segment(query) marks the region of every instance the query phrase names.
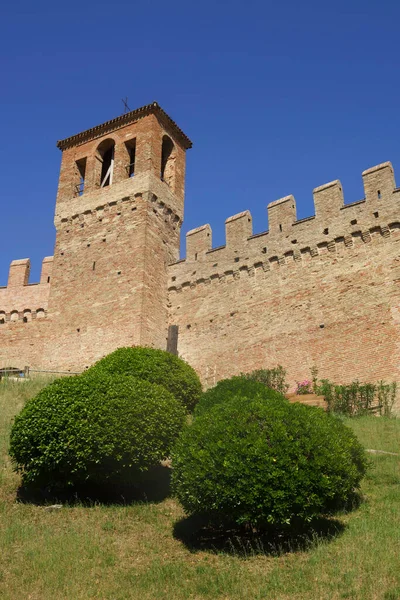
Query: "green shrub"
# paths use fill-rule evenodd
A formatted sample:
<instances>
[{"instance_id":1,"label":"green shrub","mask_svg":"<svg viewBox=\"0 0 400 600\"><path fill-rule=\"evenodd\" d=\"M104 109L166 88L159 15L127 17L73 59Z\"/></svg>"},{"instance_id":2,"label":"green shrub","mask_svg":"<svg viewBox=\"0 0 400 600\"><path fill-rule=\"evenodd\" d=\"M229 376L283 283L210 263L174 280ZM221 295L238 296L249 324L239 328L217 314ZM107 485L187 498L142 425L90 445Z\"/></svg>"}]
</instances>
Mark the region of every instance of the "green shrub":
<instances>
[{"instance_id":1,"label":"green shrub","mask_svg":"<svg viewBox=\"0 0 400 600\"><path fill-rule=\"evenodd\" d=\"M42 485L70 485L85 482L103 482L111 478L124 477L129 473L145 470L169 455L171 446L181 431L185 418L185 409L164 387L127 376L110 377L84 376L61 378L45 388L34 398L30 400L15 419L11 433L10 453L16 469L22 472L24 483Z\"/></svg>"},{"instance_id":2,"label":"green shrub","mask_svg":"<svg viewBox=\"0 0 400 600\"><path fill-rule=\"evenodd\" d=\"M194 415L196 418L215 405L228 401L234 397L241 396L243 403L253 399L257 396L262 397L267 401L274 398L286 402L288 402L284 397L274 390L266 387L265 384L242 375L219 381L215 387L211 388L202 394L199 402L195 408Z\"/></svg>"},{"instance_id":3,"label":"green shrub","mask_svg":"<svg viewBox=\"0 0 400 600\"><path fill-rule=\"evenodd\" d=\"M350 384L346 385L336 385L326 379L322 379L320 383L315 385L316 393L323 395L327 403L329 411L348 416L356 416L367 414L372 411L376 411L381 415L389 417L391 416L397 393L397 383L393 383L387 384L382 381L375 384L364 384L358 381L354 381Z\"/></svg>"},{"instance_id":4,"label":"green shrub","mask_svg":"<svg viewBox=\"0 0 400 600\"><path fill-rule=\"evenodd\" d=\"M116 350L99 361L85 373L105 373L113 375L130 375L154 383L162 385L172 393L188 410L192 411L200 396L202 391L200 380L193 368L184 361L176 356L162 350L144 347L129 347Z\"/></svg>"},{"instance_id":5,"label":"green shrub","mask_svg":"<svg viewBox=\"0 0 400 600\"><path fill-rule=\"evenodd\" d=\"M286 370L281 366L277 366L276 368L270 369L263 369L255 370L249 373L241 374L248 379L254 380L264 384L267 388L273 389L282 394L286 393L289 387L289 386L286 382Z\"/></svg>"},{"instance_id":6,"label":"green shrub","mask_svg":"<svg viewBox=\"0 0 400 600\"><path fill-rule=\"evenodd\" d=\"M297 520L309 520L315 516L332 512L342 503L351 498L366 470L367 460L363 449L352 432L339 419L316 408L271 399L267 402L259 396L248 403L237 397L210 408L188 425L179 439L173 453L173 490L188 514L205 514L212 521L232 521L238 524L251 524L260 528L269 524L282 525Z\"/></svg>"}]
</instances>

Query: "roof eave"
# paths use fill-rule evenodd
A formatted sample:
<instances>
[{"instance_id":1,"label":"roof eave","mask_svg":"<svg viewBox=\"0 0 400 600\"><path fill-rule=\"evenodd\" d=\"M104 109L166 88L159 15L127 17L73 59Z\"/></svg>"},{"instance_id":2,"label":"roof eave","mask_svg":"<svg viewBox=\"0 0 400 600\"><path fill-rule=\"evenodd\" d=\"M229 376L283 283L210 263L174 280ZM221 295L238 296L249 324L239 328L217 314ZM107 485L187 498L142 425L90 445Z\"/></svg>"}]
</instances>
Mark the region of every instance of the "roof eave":
<instances>
[{"instance_id":1,"label":"roof eave","mask_svg":"<svg viewBox=\"0 0 400 600\"><path fill-rule=\"evenodd\" d=\"M119 116L111 120L70 137L57 141L57 147L62 150L81 144L115 130L138 119L148 115L153 114L165 122L167 128L170 128L173 134L186 150L192 148L192 142L173 120L169 116L160 106L157 102L154 102Z\"/></svg>"}]
</instances>

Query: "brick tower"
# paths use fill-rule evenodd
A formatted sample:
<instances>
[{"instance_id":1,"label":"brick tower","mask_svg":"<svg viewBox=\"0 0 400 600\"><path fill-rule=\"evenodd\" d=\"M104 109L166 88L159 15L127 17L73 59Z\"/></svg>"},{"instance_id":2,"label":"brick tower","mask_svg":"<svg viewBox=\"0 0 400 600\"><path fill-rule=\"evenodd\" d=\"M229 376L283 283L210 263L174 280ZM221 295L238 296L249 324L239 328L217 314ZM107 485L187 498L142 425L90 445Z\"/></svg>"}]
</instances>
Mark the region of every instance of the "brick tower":
<instances>
[{"instance_id":1,"label":"brick tower","mask_svg":"<svg viewBox=\"0 0 400 600\"><path fill-rule=\"evenodd\" d=\"M167 333L167 265L178 259L180 234L184 204L185 153L192 143L156 102L123 115L113 120L58 142L58 146L63 152L55 215L56 240L47 318L52 322L52 337L44 351L45 363L81 368L118 347L138 344L165 348Z\"/></svg>"}]
</instances>

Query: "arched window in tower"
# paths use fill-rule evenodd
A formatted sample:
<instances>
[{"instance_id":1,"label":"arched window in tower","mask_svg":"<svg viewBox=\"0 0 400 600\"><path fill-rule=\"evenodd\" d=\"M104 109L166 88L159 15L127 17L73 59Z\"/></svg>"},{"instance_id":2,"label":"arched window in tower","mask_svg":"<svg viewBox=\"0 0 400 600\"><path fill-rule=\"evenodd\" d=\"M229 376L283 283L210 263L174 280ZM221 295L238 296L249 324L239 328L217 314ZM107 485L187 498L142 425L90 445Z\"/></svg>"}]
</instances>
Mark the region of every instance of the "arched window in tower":
<instances>
[{"instance_id":1,"label":"arched window in tower","mask_svg":"<svg viewBox=\"0 0 400 600\"><path fill-rule=\"evenodd\" d=\"M168 136L164 135L162 142L161 169L161 180L166 182L173 189L175 185L175 160L176 156L175 149L174 145L172 141Z\"/></svg>"},{"instance_id":2,"label":"arched window in tower","mask_svg":"<svg viewBox=\"0 0 400 600\"><path fill-rule=\"evenodd\" d=\"M99 182L100 187L104 187L108 186L112 184L113 177L114 161L114 156L115 142L111 139L107 139L100 144L97 149L98 156L96 157L100 160L101 168Z\"/></svg>"},{"instance_id":3,"label":"arched window in tower","mask_svg":"<svg viewBox=\"0 0 400 600\"><path fill-rule=\"evenodd\" d=\"M128 163L126 166L126 171L129 178L134 176L135 172L135 166L136 144L136 139L132 139L125 143L126 151L127 151Z\"/></svg>"},{"instance_id":4,"label":"arched window in tower","mask_svg":"<svg viewBox=\"0 0 400 600\"><path fill-rule=\"evenodd\" d=\"M81 196L84 191L87 159L85 157L75 162L75 171L74 175L75 179L74 190L74 196Z\"/></svg>"}]
</instances>

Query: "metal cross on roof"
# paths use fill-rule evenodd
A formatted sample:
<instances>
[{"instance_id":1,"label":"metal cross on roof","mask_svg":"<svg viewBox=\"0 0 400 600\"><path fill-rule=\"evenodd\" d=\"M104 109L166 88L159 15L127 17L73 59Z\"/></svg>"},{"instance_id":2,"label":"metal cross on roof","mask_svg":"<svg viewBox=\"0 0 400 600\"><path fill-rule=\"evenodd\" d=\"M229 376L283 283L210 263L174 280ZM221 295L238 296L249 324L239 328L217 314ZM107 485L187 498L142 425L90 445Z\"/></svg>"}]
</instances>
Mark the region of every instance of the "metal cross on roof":
<instances>
[{"instance_id":1,"label":"metal cross on roof","mask_svg":"<svg viewBox=\"0 0 400 600\"><path fill-rule=\"evenodd\" d=\"M122 101L124 105L124 114L130 112L131 110L127 103L128 101L128 97L124 98L126 99L122 99Z\"/></svg>"}]
</instances>

